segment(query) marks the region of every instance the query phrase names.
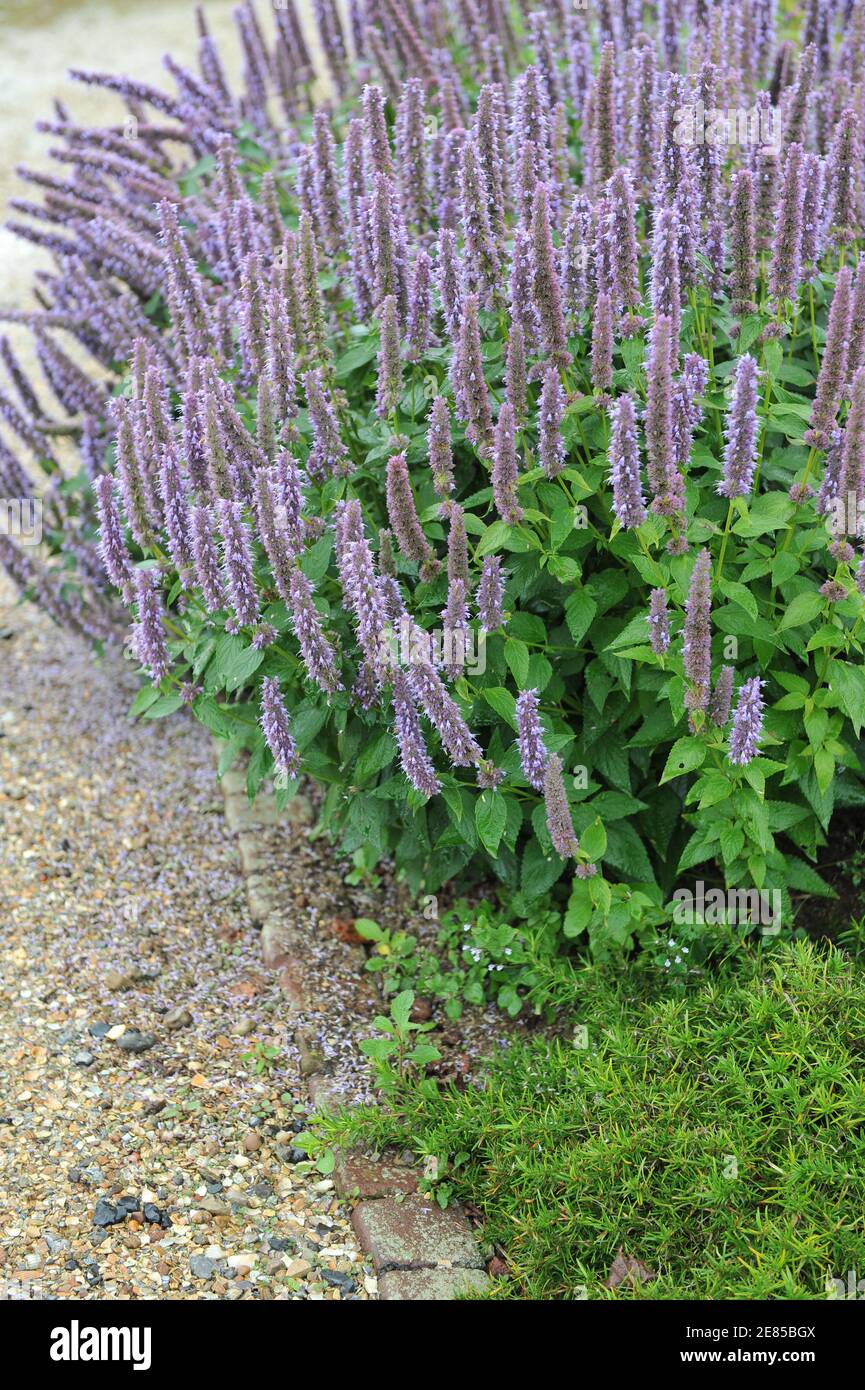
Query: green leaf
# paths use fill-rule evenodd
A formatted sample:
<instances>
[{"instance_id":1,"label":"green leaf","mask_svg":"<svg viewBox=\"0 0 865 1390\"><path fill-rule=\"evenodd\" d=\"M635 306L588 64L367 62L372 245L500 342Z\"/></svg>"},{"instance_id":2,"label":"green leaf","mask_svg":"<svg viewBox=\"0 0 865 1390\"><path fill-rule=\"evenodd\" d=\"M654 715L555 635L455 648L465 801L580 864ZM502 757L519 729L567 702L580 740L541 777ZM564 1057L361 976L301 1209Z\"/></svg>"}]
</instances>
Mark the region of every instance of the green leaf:
<instances>
[{"instance_id":1,"label":"green leaf","mask_svg":"<svg viewBox=\"0 0 865 1390\"><path fill-rule=\"evenodd\" d=\"M389 765L396 755L397 749L392 735L386 732L381 734L364 748L357 760L352 773L352 780L359 783L373 776Z\"/></svg>"},{"instance_id":2,"label":"green leaf","mask_svg":"<svg viewBox=\"0 0 865 1390\"><path fill-rule=\"evenodd\" d=\"M857 738L865 722L865 670L860 666L856 666L834 659L829 665L828 680L829 687L838 697L842 708L852 721Z\"/></svg>"},{"instance_id":3,"label":"green leaf","mask_svg":"<svg viewBox=\"0 0 865 1390\"><path fill-rule=\"evenodd\" d=\"M357 933L366 940L379 941L383 939L384 933L378 923L371 919L361 918L357 918L354 922L354 927Z\"/></svg>"},{"instance_id":4,"label":"green leaf","mask_svg":"<svg viewBox=\"0 0 865 1390\"><path fill-rule=\"evenodd\" d=\"M566 865L559 855L553 851L549 855L545 855L539 843L533 839L527 845L523 855L521 870L521 891L529 901L546 893L564 872Z\"/></svg>"},{"instance_id":5,"label":"green leaf","mask_svg":"<svg viewBox=\"0 0 865 1390\"><path fill-rule=\"evenodd\" d=\"M565 616L569 631L575 645L579 645L583 637L589 628L597 611L597 605L593 598L583 589L574 592L567 600L565 606Z\"/></svg>"},{"instance_id":6,"label":"green leaf","mask_svg":"<svg viewBox=\"0 0 865 1390\"><path fill-rule=\"evenodd\" d=\"M600 818L596 818L579 836L580 851L592 861L598 861L604 858L607 847L608 838L607 833Z\"/></svg>"},{"instance_id":7,"label":"green leaf","mask_svg":"<svg viewBox=\"0 0 865 1390\"><path fill-rule=\"evenodd\" d=\"M238 634L223 634L219 639L212 659L208 667L204 685L208 691L222 689L232 692L250 683L251 678L264 659L265 651L255 649Z\"/></svg>"},{"instance_id":8,"label":"green leaf","mask_svg":"<svg viewBox=\"0 0 865 1390\"><path fill-rule=\"evenodd\" d=\"M505 797L498 789L485 789L475 802L475 822L480 839L489 854L495 858L507 821L507 809Z\"/></svg>"},{"instance_id":9,"label":"green leaf","mask_svg":"<svg viewBox=\"0 0 865 1390\"><path fill-rule=\"evenodd\" d=\"M300 568L312 584L317 584L323 577L327 571L334 542L333 532L329 529L304 553Z\"/></svg>"},{"instance_id":10,"label":"green leaf","mask_svg":"<svg viewBox=\"0 0 865 1390\"><path fill-rule=\"evenodd\" d=\"M781 631L800 626L812 621L821 612L824 601L819 592L815 590L809 590L798 594L790 601L783 613L778 626Z\"/></svg>"},{"instance_id":11,"label":"green leaf","mask_svg":"<svg viewBox=\"0 0 865 1390\"><path fill-rule=\"evenodd\" d=\"M654 883L654 873L644 846L639 836L632 826L624 822L617 822L607 828L607 845L603 858L604 863L610 865L631 882Z\"/></svg>"},{"instance_id":12,"label":"green leaf","mask_svg":"<svg viewBox=\"0 0 865 1390\"><path fill-rule=\"evenodd\" d=\"M148 685L139 690L128 712L129 718L134 718L142 714L152 705L161 698L161 693L158 687Z\"/></svg>"},{"instance_id":13,"label":"green leaf","mask_svg":"<svg viewBox=\"0 0 865 1390\"><path fill-rule=\"evenodd\" d=\"M694 770L702 765L707 755L707 748L704 742L696 737L683 737L676 741L668 756L663 774L660 780L660 786L675 777L679 776Z\"/></svg>"},{"instance_id":14,"label":"green leaf","mask_svg":"<svg viewBox=\"0 0 865 1390\"><path fill-rule=\"evenodd\" d=\"M514 730L517 726L516 713L516 699L512 693L503 687L490 687L483 690L484 698L500 717L506 721Z\"/></svg>"},{"instance_id":15,"label":"green leaf","mask_svg":"<svg viewBox=\"0 0 865 1390\"><path fill-rule=\"evenodd\" d=\"M505 643L505 659L513 675L516 685L521 689L525 689L528 677L529 667L529 650L523 641L508 636Z\"/></svg>"},{"instance_id":16,"label":"green leaf","mask_svg":"<svg viewBox=\"0 0 865 1390\"><path fill-rule=\"evenodd\" d=\"M529 544L524 538L518 535L515 529L501 520L497 520L487 527L475 550L475 558L479 559L503 549L519 552L529 550Z\"/></svg>"},{"instance_id":17,"label":"green leaf","mask_svg":"<svg viewBox=\"0 0 865 1390\"><path fill-rule=\"evenodd\" d=\"M729 599L741 607L756 621L758 615L757 601L750 589L745 585L740 583L722 579L719 586L723 594Z\"/></svg>"},{"instance_id":18,"label":"green leaf","mask_svg":"<svg viewBox=\"0 0 865 1390\"><path fill-rule=\"evenodd\" d=\"M814 869L803 861L791 855L785 855L785 873L787 886L805 892L829 898L837 898L837 893Z\"/></svg>"},{"instance_id":19,"label":"green leaf","mask_svg":"<svg viewBox=\"0 0 865 1390\"><path fill-rule=\"evenodd\" d=\"M399 1030L404 1031L409 1022L410 1013L414 1003L414 991L407 989L397 994L391 1004L391 1017Z\"/></svg>"}]
</instances>

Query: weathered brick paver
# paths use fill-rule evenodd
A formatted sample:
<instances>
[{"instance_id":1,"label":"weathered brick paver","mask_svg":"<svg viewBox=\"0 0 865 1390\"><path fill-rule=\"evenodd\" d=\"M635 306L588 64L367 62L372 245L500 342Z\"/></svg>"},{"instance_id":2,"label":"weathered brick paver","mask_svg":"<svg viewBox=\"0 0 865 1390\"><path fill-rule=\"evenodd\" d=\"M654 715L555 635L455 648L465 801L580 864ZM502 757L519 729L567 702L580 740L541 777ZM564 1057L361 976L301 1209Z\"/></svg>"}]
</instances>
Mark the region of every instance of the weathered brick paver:
<instances>
[{"instance_id":1,"label":"weathered brick paver","mask_svg":"<svg viewBox=\"0 0 865 1390\"><path fill-rule=\"evenodd\" d=\"M486 1272L476 1269L456 1268L446 1269L395 1270L382 1274L378 1281L378 1295L380 1300L427 1301L444 1301L453 1299L464 1293L482 1292L487 1288L489 1281Z\"/></svg>"},{"instance_id":2,"label":"weathered brick paver","mask_svg":"<svg viewBox=\"0 0 865 1390\"><path fill-rule=\"evenodd\" d=\"M353 1211L352 1224L363 1246L371 1255L377 1271L458 1266L483 1269L483 1259L470 1231L457 1208L443 1210L430 1198L412 1195L399 1202L392 1198L362 1201Z\"/></svg>"}]
</instances>

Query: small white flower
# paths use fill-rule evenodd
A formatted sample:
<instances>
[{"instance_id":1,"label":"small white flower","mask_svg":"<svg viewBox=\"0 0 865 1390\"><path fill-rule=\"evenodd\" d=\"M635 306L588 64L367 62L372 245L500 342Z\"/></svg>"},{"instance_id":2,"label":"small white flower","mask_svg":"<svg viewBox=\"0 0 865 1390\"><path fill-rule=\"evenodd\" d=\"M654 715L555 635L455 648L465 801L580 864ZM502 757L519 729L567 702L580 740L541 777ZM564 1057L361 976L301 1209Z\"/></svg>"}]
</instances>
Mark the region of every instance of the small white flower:
<instances>
[{"instance_id":1,"label":"small white flower","mask_svg":"<svg viewBox=\"0 0 865 1390\"><path fill-rule=\"evenodd\" d=\"M676 943L674 939L670 938L667 943L670 948L674 948L676 945Z\"/></svg>"},{"instance_id":2,"label":"small white flower","mask_svg":"<svg viewBox=\"0 0 865 1390\"><path fill-rule=\"evenodd\" d=\"M682 958L681 955L676 955L675 959L675 963L681 963Z\"/></svg>"},{"instance_id":3,"label":"small white flower","mask_svg":"<svg viewBox=\"0 0 865 1390\"><path fill-rule=\"evenodd\" d=\"M689 952L689 948L685 947L682 948L682 953L684 954L688 954Z\"/></svg>"},{"instance_id":4,"label":"small white flower","mask_svg":"<svg viewBox=\"0 0 865 1390\"><path fill-rule=\"evenodd\" d=\"M671 962L669 958L667 958L664 963L665 967L668 968L671 966Z\"/></svg>"},{"instance_id":5,"label":"small white flower","mask_svg":"<svg viewBox=\"0 0 865 1390\"><path fill-rule=\"evenodd\" d=\"M512 948L504 948L504 953L507 957L512 955Z\"/></svg>"}]
</instances>

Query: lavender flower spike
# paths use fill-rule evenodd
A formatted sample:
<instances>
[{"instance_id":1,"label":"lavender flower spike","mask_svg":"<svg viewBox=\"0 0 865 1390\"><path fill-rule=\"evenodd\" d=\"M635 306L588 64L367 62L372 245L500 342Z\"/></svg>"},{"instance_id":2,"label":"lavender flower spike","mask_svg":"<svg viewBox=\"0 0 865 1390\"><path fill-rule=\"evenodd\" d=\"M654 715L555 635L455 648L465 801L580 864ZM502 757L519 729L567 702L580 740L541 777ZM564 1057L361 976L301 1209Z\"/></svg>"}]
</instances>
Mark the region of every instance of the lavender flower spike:
<instances>
[{"instance_id":1,"label":"lavender flower spike","mask_svg":"<svg viewBox=\"0 0 865 1390\"><path fill-rule=\"evenodd\" d=\"M300 759L296 743L290 732L288 716L277 677L264 677L261 688L261 726L268 746L273 756L277 774L287 780L297 777L300 771Z\"/></svg>"},{"instance_id":2,"label":"lavender flower spike","mask_svg":"<svg viewBox=\"0 0 865 1390\"><path fill-rule=\"evenodd\" d=\"M754 677L744 683L739 692L729 744L729 761L738 766L744 766L750 763L758 754L763 725L763 701L760 689L764 683L761 679Z\"/></svg>"},{"instance_id":3,"label":"lavender flower spike","mask_svg":"<svg viewBox=\"0 0 865 1390\"><path fill-rule=\"evenodd\" d=\"M805 437L807 443L821 449L827 449L846 382L848 366L848 347L851 330L852 306L852 276L849 266L844 266L838 273L829 313L825 343L811 415L811 427Z\"/></svg>"},{"instance_id":4,"label":"lavender flower spike","mask_svg":"<svg viewBox=\"0 0 865 1390\"><path fill-rule=\"evenodd\" d=\"M509 525L516 525L522 520L524 513L519 503L517 490L518 468L515 438L516 426L513 408L508 400L501 407L495 430L492 474L491 479L495 504L501 518Z\"/></svg>"},{"instance_id":5,"label":"lavender flower spike","mask_svg":"<svg viewBox=\"0 0 865 1390\"><path fill-rule=\"evenodd\" d=\"M226 604L216 545L213 533L213 517L209 508L202 505L193 509L191 520L192 544L196 581L202 592L207 609L212 613L220 611Z\"/></svg>"},{"instance_id":6,"label":"lavender flower spike","mask_svg":"<svg viewBox=\"0 0 865 1390\"><path fill-rule=\"evenodd\" d=\"M440 792L440 784L425 744L417 711L408 678L402 670L394 670L392 697L393 704L396 740L403 772L414 788L428 797Z\"/></svg>"},{"instance_id":7,"label":"lavender flower spike","mask_svg":"<svg viewBox=\"0 0 865 1390\"><path fill-rule=\"evenodd\" d=\"M421 578L425 581L431 580L439 570L440 564L424 534L418 518L407 467L405 453L391 456L387 465L387 506L389 521L404 555L419 564Z\"/></svg>"},{"instance_id":8,"label":"lavender flower spike","mask_svg":"<svg viewBox=\"0 0 865 1390\"><path fill-rule=\"evenodd\" d=\"M719 494L731 499L738 496L746 496L751 493L757 456L758 419L757 415L758 367L756 360L748 353L738 360L731 405L726 424L726 441L723 465L723 477L718 486Z\"/></svg>"},{"instance_id":9,"label":"lavender flower spike","mask_svg":"<svg viewBox=\"0 0 865 1390\"><path fill-rule=\"evenodd\" d=\"M673 434L672 404L673 400L672 365L676 349L672 334L672 323L669 316L663 314L657 318L650 335L645 432L649 483L653 493L652 509L662 515L680 515L684 510L684 490L682 476L676 467Z\"/></svg>"},{"instance_id":10,"label":"lavender flower spike","mask_svg":"<svg viewBox=\"0 0 865 1390\"><path fill-rule=\"evenodd\" d=\"M784 180L779 210L774 249L770 272L770 290L775 303L787 300L796 302L801 271L802 225L804 191L803 172L803 149L801 144L795 143L789 147L784 168Z\"/></svg>"},{"instance_id":11,"label":"lavender flower spike","mask_svg":"<svg viewBox=\"0 0 865 1390\"><path fill-rule=\"evenodd\" d=\"M574 830L562 775L562 759L557 755L551 755L546 764L543 789L546 808L547 826L553 846L562 858L576 857L579 846Z\"/></svg>"},{"instance_id":12,"label":"lavender flower spike","mask_svg":"<svg viewBox=\"0 0 865 1390\"><path fill-rule=\"evenodd\" d=\"M625 393L614 401L611 409L612 425L609 449L610 478L613 494L613 510L623 529L627 530L640 526L646 519L647 514L642 493L634 401L630 393Z\"/></svg>"},{"instance_id":13,"label":"lavender flower spike","mask_svg":"<svg viewBox=\"0 0 865 1390\"><path fill-rule=\"evenodd\" d=\"M537 791L544 791L544 776L548 755L543 740L543 732L539 717L539 702L537 689L522 691L516 700L516 713L519 754L522 772L530 786Z\"/></svg>"},{"instance_id":14,"label":"lavender flower spike","mask_svg":"<svg viewBox=\"0 0 865 1390\"><path fill-rule=\"evenodd\" d=\"M240 503L227 499L220 499L217 503L220 529L223 541L224 568L226 587L239 624L243 626L249 626L257 622L259 609L255 584L249 530L243 520Z\"/></svg>"},{"instance_id":15,"label":"lavender flower spike","mask_svg":"<svg viewBox=\"0 0 865 1390\"><path fill-rule=\"evenodd\" d=\"M379 307L380 327L380 340L376 405L376 412L380 418L386 418L396 409L402 389L402 377L397 302L394 295L388 295Z\"/></svg>"},{"instance_id":16,"label":"lavender flower spike","mask_svg":"<svg viewBox=\"0 0 865 1390\"><path fill-rule=\"evenodd\" d=\"M481 627L486 633L495 631L504 625L504 578L501 567L501 556L485 556L482 563L482 571L477 593L477 606Z\"/></svg>"},{"instance_id":17,"label":"lavender flower spike","mask_svg":"<svg viewBox=\"0 0 865 1390\"><path fill-rule=\"evenodd\" d=\"M706 708L709 696L711 676L711 558L708 550L704 549L699 552L692 572L686 608L683 649L685 674L692 686L688 699L688 705L691 710Z\"/></svg>"},{"instance_id":18,"label":"lavender flower spike","mask_svg":"<svg viewBox=\"0 0 865 1390\"><path fill-rule=\"evenodd\" d=\"M482 758L482 751L455 703L448 694L440 678L432 666L425 662L414 662L410 669L409 678L413 694L436 729L454 766L467 766L477 763Z\"/></svg>"},{"instance_id":19,"label":"lavender flower spike","mask_svg":"<svg viewBox=\"0 0 865 1390\"><path fill-rule=\"evenodd\" d=\"M121 592L125 603L130 603L132 596L132 570L122 531L114 490L114 483L110 474L104 474L97 479L94 488L96 495L100 526L100 551L108 578Z\"/></svg>"},{"instance_id":20,"label":"lavender flower spike","mask_svg":"<svg viewBox=\"0 0 865 1390\"><path fill-rule=\"evenodd\" d=\"M306 373L303 379L315 444L308 457L307 469L311 477L319 479L329 476L344 476L352 470L348 451L341 437L334 407L325 390L321 368L314 368Z\"/></svg>"},{"instance_id":21,"label":"lavender flower spike","mask_svg":"<svg viewBox=\"0 0 865 1390\"><path fill-rule=\"evenodd\" d=\"M658 588L651 591L649 612L647 619L649 626L649 637L651 648L656 655L663 657L670 645L670 638L669 617L666 592L663 588Z\"/></svg>"},{"instance_id":22,"label":"lavender flower spike","mask_svg":"<svg viewBox=\"0 0 865 1390\"><path fill-rule=\"evenodd\" d=\"M309 580L300 568L293 568L288 583L288 600L294 629L308 675L325 693L332 693L343 688L339 678L334 650L322 631L321 619L313 599L313 591Z\"/></svg>"},{"instance_id":23,"label":"lavender flower spike","mask_svg":"<svg viewBox=\"0 0 865 1390\"><path fill-rule=\"evenodd\" d=\"M708 706L708 717L717 728L724 728L729 718L733 688L734 668L729 665L725 665L722 669L715 684Z\"/></svg>"},{"instance_id":24,"label":"lavender flower spike","mask_svg":"<svg viewBox=\"0 0 865 1390\"><path fill-rule=\"evenodd\" d=\"M454 491L453 458L451 444L451 425L447 400L442 395L437 395L433 399L430 411L427 438L428 454L434 489L442 502L446 501L450 493Z\"/></svg>"},{"instance_id":25,"label":"lavender flower spike","mask_svg":"<svg viewBox=\"0 0 865 1390\"><path fill-rule=\"evenodd\" d=\"M134 578L138 615L134 636L136 652L143 665L147 668L154 684L158 684L167 674L170 664L163 624L163 607L160 591L160 577L157 570L140 568L135 571Z\"/></svg>"},{"instance_id":26,"label":"lavender flower spike","mask_svg":"<svg viewBox=\"0 0 865 1390\"><path fill-rule=\"evenodd\" d=\"M540 320L545 350L562 367L568 366L573 359L567 349L565 324L562 306L561 293L550 227L549 193L545 184L539 183L535 189L532 224L532 247L533 297Z\"/></svg>"},{"instance_id":27,"label":"lavender flower spike","mask_svg":"<svg viewBox=\"0 0 865 1390\"><path fill-rule=\"evenodd\" d=\"M547 477L552 478L562 471L565 464L565 446L561 431L561 426L566 404L564 392L561 383L559 370L555 362L549 362L544 373L542 390L539 405L539 461Z\"/></svg>"}]
</instances>

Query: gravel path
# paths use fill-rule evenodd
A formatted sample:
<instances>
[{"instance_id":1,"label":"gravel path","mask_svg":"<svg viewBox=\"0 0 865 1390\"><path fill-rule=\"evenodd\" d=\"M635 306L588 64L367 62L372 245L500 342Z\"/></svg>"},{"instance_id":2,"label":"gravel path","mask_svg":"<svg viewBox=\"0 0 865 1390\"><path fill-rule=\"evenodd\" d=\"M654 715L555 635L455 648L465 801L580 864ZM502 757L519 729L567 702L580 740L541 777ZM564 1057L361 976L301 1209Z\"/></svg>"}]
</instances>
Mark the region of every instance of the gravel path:
<instances>
[{"instance_id":1,"label":"gravel path","mask_svg":"<svg viewBox=\"0 0 865 1390\"><path fill-rule=\"evenodd\" d=\"M225 827L208 735L188 720L130 723L125 715L137 683L118 655L100 661L29 605L17 606L10 585L0 581L0 1296L82 1298L367 1298L377 1291L329 1178L296 1167L292 1133L304 1127L305 1097L276 989L261 969L258 937L248 918L235 846Z\"/></svg>"}]
</instances>

